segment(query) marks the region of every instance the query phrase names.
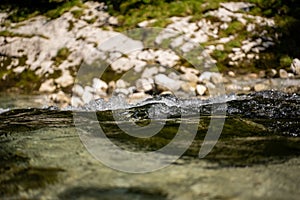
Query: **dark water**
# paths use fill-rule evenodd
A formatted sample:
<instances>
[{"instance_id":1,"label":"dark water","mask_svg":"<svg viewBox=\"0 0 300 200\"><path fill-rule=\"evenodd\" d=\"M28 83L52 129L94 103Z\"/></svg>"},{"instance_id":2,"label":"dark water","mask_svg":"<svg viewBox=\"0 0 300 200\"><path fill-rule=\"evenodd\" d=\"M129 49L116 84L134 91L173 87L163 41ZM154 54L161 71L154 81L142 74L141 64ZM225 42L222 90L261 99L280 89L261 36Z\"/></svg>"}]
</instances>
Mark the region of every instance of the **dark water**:
<instances>
[{"instance_id":1,"label":"dark water","mask_svg":"<svg viewBox=\"0 0 300 200\"><path fill-rule=\"evenodd\" d=\"M68 108L63 110L53 107L42 109L38 108L16 109L4 110L0 115L0 133L1 137L0 166L0 196L8 197L21 191L40 189L60 182L60 174L68 171L65 167L58 164L41 166L32 165L31 161L36 159L30 151L25 148L28 142L37 140L36 144L41 143L41 147L36 147L38 151L48 145L43 138L59 139L62 143L71 145L70 141L78 137L74 125L74 116L81 115L83 125L88 128L92 123L98 123L109 139L119 146L130 151L144 152L157 150L168 144L175 136L181 123L185 120L199 119L197 126L198 131L192 144L188 149L174 165L187 166L201 162L198 156L199 151L206 135L211 119L224 119L224 125L219 140L212 150L203 160L208 163L205 168L219 170L226 168L232 168L274 165L287 162L300 156L300 96L296 94L288 94L272 91L267 91L246 95L237 96L233 95L220 97L208 100L191 99L185 100L176 98L172 96L158 96L135 105L129 105L119 98L108 102L98 100L81 108ZM76 185L77 189L69 188L57 195L58 198L79 196L85 197L85 193L89 193L88 197L92 199L100 194L104 197L117 197L126 196L130 198L144 199L159 198L164 199L169 195L162 192L150 192L146 190L119 187L95 189L86 188ZM161 131L151 138L136 138L125 133L117 126L121 123L126 124L136 124L145 128L152 120L165 124ZM57 149L52 153L46 153L47 157L56 156L61 153ZM88 118L89 113L96 112L97 120ZM18 145L23 148L22 153L17 149ZM66 157L63 162L71 163Z\"/></svg>"}]
</instances>

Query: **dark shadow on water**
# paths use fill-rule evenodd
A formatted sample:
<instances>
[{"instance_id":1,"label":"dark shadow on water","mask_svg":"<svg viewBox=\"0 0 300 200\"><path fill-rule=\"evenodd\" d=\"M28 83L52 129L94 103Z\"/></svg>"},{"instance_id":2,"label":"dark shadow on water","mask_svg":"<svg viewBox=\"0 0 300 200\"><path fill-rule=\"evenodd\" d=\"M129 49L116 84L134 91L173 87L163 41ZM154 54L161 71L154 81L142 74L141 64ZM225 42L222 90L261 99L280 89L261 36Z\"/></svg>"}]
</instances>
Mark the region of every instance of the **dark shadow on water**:
<instances>
[{"instance_id":1,"label":"dark shadow on water","mask_svg":"<svg viewBox=\"0 0 300 200\"><path fill-rule=\"evenodd\" d=\"M119 187L109 188L87 187L75 187L65 191L57 196L62 200L69 199L84 200L88 199L89 200L97 199L98 200L131 200L135 199L146 200L153 200L151 199L162 200L166 199L167 195L163 192L159 190L155 189L151 189L147 188L148 189L138 188L125 188Z\"/></svg>"}]
</instances>

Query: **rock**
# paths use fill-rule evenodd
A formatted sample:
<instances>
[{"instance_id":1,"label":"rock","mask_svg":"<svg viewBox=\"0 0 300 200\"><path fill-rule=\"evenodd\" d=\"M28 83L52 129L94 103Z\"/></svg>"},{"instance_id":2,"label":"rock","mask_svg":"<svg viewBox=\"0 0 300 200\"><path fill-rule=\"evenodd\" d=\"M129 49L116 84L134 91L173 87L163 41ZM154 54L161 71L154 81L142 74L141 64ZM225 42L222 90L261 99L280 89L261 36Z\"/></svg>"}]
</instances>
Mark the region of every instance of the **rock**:
<instances>
[{"instance_id":1,"label":"rock","mask_svg":"<svg viewBox=\"0 0 300 200\"><path fill-rule=\"evenodd\" d=\"M166 51L161 50L157 50L155 53L156 57L156 60L163 66L171 67L175 66L175 65L179 60L180 59L179 56L177 56L174 52L170 50Z\"/></svg>"},{"instance_id":2,"label":"rock","mask_svg":"<svg viewBox=\"0 0 300 200\"><path fill-rule=\"evenodd\" d=\"M264 70L260 70L262 71L259 71L258 76L260 78L265 78L266 76L266 72Z\"/></svg>"},{"instance_id":3,"label":"rock","mask_svg":"<svg viewBox=\"0 0 300 200\"><path fill-rule=\"evenodd\" d=\"M196 83L194 82L195 83L189 82L183 82L181 85L181 89L186 93L190 95L195 95Z\"/></svg>"},{"instance_id":4,"label":"rock","mask_svg":"<svg viewBox=\"0 0 300 200\"><path fill-rule=\"evenodd\" d=\"M201 96L204 95L207 89L204 85L197 85L196 88L197 94Z\"/></svg>"},{"instance_id":5,"label":"rock","mask_svg":"<svg viewBox=\"0 0 300 200\"><path fill-rule=\"evenodd\" d=\"M244 11L249 11L252 6L253 8L254 4L242 2L227 2L225 3L220 3L220 6L227 9L228 10L232 12L235 12L243 10Z\"/></svg>"},{"instance_id":6,"label":"rock","mask_svg":"<svg viewBox=\"0 0 300 200\"><path fill-rule=\"evenodd\" d=\"M116 82L114 81L110 81L108 84L107 94L109 95L112 94L116 87Z\"/></svg>"},{"instance_id":7,"label":"rock","mask_svg":"<svg viewBox=\"0 0 300 200\"><path fill-rule=\"evenodd\" d=\"M97 78L94 78L92 81L92 86L95 90L99 90L106 91L108 87L107 83Z\"/></svg>"},{"instance_id":8,"label":"rock","mask_svg":"<svg viewBox=\"0 0 300 200\"><path fill-rule=\"evenodd\" d=\"M176 74L178 73L172 72L169 74L168 73L168 77L174 80L179 80L180 79L180 75Z\"/></svg>"},{"instance_id":9,"label":"rock","mask_svg":"<svg viewBox=\"0 0 300 200\"><path fill-rule=\"evenodd\" d=\"M72 96L71 103L71 105L75 107L82 106L84 104L80 98L75 96Z\"/></svg>"},{"instance_id":10,"label":"rock","mask_svg":"<svg viewBox=\"0 0 300 200\"><path fill-rule=\"evenodd\" d=\"M255 24L251 23L249 25L248 23L246 30L249 32L251 32L255 30L256 26Z\"/></svg>"},{"instance_id":11,"label":"rock","mask_svg":"<svg viewBox=\"0 0 300 200\"><path fill-rule=\"evenodd\" d=\"M254 87L254 90L257 92L267 90L268 88L268 86L267 85L263 83L258 83L260 84L256 84Z\"/></svg>"},{"instance_id":12,"label":"rock","mask_svg":"<svg viewBox=\"0 0 300 200\"><path fill-rule=\"evenodd\" d=\"M181 74L180 76L181 80L195 83L199 80L198 79L197 75L196 75L192 73L184 73L186 74Z\"/></svg>"},{"instance_id":13,"label":"rock","mask_svg":"<svg viewBox=\"0 0 300 200\"><path fill-rule=\"evenodd\" d=\"M200 71L199 73L199 70L193 68L189 68L182 66L180 67L180 71L182 71L184 73L191 73L197 75L199 75Z\"/></svg>"},{"instance_id":14,"label":"rock","mask_svg":"<svg viewBox=\"0 0 300 200\"><path fill-rule=\"evenodd\" d=\"M198 79L200 83L201 82L205 83L211 81L215 84L217 84L223 82L223 78L221 74L220 73L212 72L206 72L208 71L204 72L200 75Z\"/></svg>"},{"instance_id":15,"label":"rock","mask_svg":"<svg viewBox=\"0 0 300 200\"><path fill-rule=\"evenodd\" d=\"M198 46L198 45L192 42L188 42L184 43L181 47L180 50L185 53L190 51L194 49L194 48Z\"/></svg>"},{"instance_id":16,"label":"rock","mask_svg":"<svg viewBox=\"0 0 300 200\"><path fill-rule=\"evenodd\" d=\"M143 93L145 92L137 92L139 93L134 93L130 95L129 94L128 100L129 102L127 103L135 104L148 98L150 98L153 96Z\"/></svg>"},{"instance_id":17,"label":"rock","mask_svg":"<svg viewBox=\"0 0 300 200\"><path fill-rule=\"evenodd\" d=\"M157 74L159 71L157 67L153 67L149 68L145 68L141 76L143 78L150 78Z\"/></svg>"},{"instance_id":18,"label":"rock","mask_svg":"<svg viewBox=\"0 0 300 200\"><path fill-rule=\"evenodd\" d=\"M149 91L153 89L154 82L153 79L149 79L143 78L142 79L138 79L136 82L136 87L137 91L144 92Z\"/></svg>"},{"instance_id":19,"label":"rock","mask_svg":"<svg viewBox=\"0 0 300 200\"><path fill-rule=\"evenodd\" d=\"M247 53L251 50L252 50L253 47L257 45L257 43L253 41L254 42L250 42L245 44L240 48L246 53Z\"/></svg>"},{"instance_id":20,"label":"rock","mask_svg":"<svg viewBox=\"0 0 300 200\"><path fill-rule=\"evenodd\" d=\"M288 78L288 74L286 70L282 69L280 69L279 72L279 77L282 78Z\"/></svg>"},{"instance_id":21,"label":"rock","mask_svg":"<svg viewBox=\"0 0 300 200\"><path fill-rule=\"evenodd\" d=\"M85 86L84 89L84 94L85 92L94 93L95 91L95 89L93 87L89 86Z\"/></svg>"},{"instance_id":22,"label":"rock","mask_svg":"<svg viewBox=\"0 0 300 200\"><path fill-rule=\"evenodd\" d=\"M137 59L141 60L146 61L154 60L155 59L155 55L153 50L151 48L150 50L146 50L142 51L137 54Z\"/></svg>"},{"instance_id":23,"label":"rock","mask_svg":"<svg viewBox=\"0 0 300 200\"><path fill-rule=\"evenodd\" d=\"M159 74L154 77L154 81L158 88L164 91L169 90L173 92L174 92L180 89L181 85L181 81L174 80L168 77L164 74Z\"/></svg>"},{"instance_id":24,"label":"rock","mask_svg":"<svg viewBox=\"0 0 300 200\"><path fill-rule=\"evenodd\" d=\"M116 17L111 17L113 16L109 17L108 22L109 24L114 25L118 25L118 21Z\"/></svg>"},{"instance_id":25,"label":"rock","mask_svg":"<svg viewBox=\"0 0 300 200\"><path fill-rule=\"evenodd\" d=\"M58 93L50 95L50 99L55 103L61 104L61 105L65 106L69 104L70 103L70 99L69 96L66 95L63 91L59 91Z\"/></svg>"},{"instance_id":26,"label":"rock","mask_svg":"<svg viewBox=\"0 0 300 200\"><path fill-rule=\"evenodd\" d=\"M269 78L272 78L276 76L277 75L277 71L275 69L271 69L266 72L266 76Z\"/></svg>"},{"instance_id":27,"label":"rock","mask_svg":"<svg viewBox=\"0 0 300 200\"><path fill-rule=\"evenodd\" d=\"M116 95L120 95L121 94L127 96L131 93L130 92L128 89L124 88L117 88L112 92Z\"/></svg>"},{"instance_id":28,"label":"rock","mask_svg":"<svg viewBox=\"0 0 300 200\"><path fill-rule=\"evenodd\" d=\"M233 71L229 71L228 74L229 77L235 77L235 73Z\"/></svg>"},{"instance_id":29,"label":"rock","mask_svg":"<svg viewBox=\"0 0 300 200\"><path fill-rule=\"evenodd\" d=\"M142 72L142 71L147 64L145 61L136 60L135 62L134 60L134 71L138 73Z\"/></svg>"},{"instance_id":30,"label":"rock","mask_svg":"<svg viewBox=\"0 0 300 200\"><path fill-rule=\"evenodd\" d=\"M118 79L120 80L117 80L115 85L117 89L118 88L125 88L129 86L129 83L128 83L122 79Z\"/></svg>"},{"instance_id":31,"label":"rock","mask_svg":"<svg viewBox=\"0 0 300 200\"><path fill-rule=\"evenodd\" d=\"M294 59L291 65L291 70L292 70L294 74L299 75L300 75L300 60L296 58L297 59Z\"/></svg>"},{"instance_id":32,"label":"rock","mask_svg":"<svg viewBox=\"0 0 300 200\"><path fill-rule=\"evenodd\" d=\"M120 72L127 71L133 67L134 67L134 63L129 60L128 58L122 57L118 59L115 62L111 63L111 66L112 70L117 71L115 72Z\"/></svg>"},{"instance_id":33,"label":"rock","mask_svg":"<svg viewBox=\"0 0 300 200\"><path fill-rule=\"evenodd\" d=\"M84 91L83 87L81 85L75 84L72 89L73 95L74 96L75 95L79 97L81 97L83 95Z\"/></svg>"},{"instance_id":34,"label":"rock","mask_svg":"<svg viewBox=\"0 0 300 200\"><path fill-rule=\"evenodd\" d=\"M225 49L223 44L219 44L216 46L216 50L223 51L225 50L223 49Z\"/></svg>"},{"instance_id":35,"label":"rock","mask_svg":"<svg viewBox=\"0 0 300 200\"><path fill-rule=\"evenodd\" d=\"M211 78L212 83L217 84L224 82L223 81L223 79L222 74L218 73L212 73Z\"/></svg>"},{"instance_id":36,"label":"rock","mask_svg":"<svg viewBox=\"0 0 300 200\"><path fill-rule=\"evenodd\" d=\"M292 78L296 76L292 73L288 73L288 78Z\"/></svg>"},{"instance_id":37,"label":"rock","mask_svg":"<svg viewBox=\"0 0 300 200\"><path fill-rule=\"evenodd\" d=\"M55 87L54 81L53 79L49 79L47 80L42 84L41 85L39 89L39 92L43 92L50 93L54 92L56 89L56 85Z\"/></svg>"},{"instance_id":38,"label":"rock","mask_svg":"<svg viewBox=\"0 0 300 200\"><path fill-rule=\"evenodd\" d=\"M217 42L223 44L227 43L234 39L234 36L231 35L231 36L219 39Z\"/></svg>"},{"instance_id":39,"label":"rock","mask_svg":"<svg viewBox=\"0 0 300 200\"><path fill-rule=\"evenodd\" d=\"M90 91L85 89L83 94L81 98L82 98L83 102L83 103L87 104L88 103L92 100L93 100L93 95Z\"/></svg>"},{"instance_id":40,"label":"rock","mask_svg":"<svg viewBox=\"0 0 300 200\"><path fill-rule=\"evenodd\" d=\"M255 73L250 73L246 76L250 79L257 79L258 77L259 76Z\"/></svg>"},{"instance_id":41,"label":"rock","mask_svg":"<svg viewBox=\"0 0 300 200\"><path fill-rule=\"evenodd\" d=\"M55 78L55 83L64 88L65 87L72 85L74 82L74 78L71 76L69 71L65 70L65 72L64 70L62 76L56 79Z\"/></svg>"},{"instance_id":42,"label":"rock","mask_svg":"<svg viewBox=\"0 0 300 200\"><path fill-rule=\"evenodd\" d=\"M200 75L198 79L200 81L198 82L203 82L204 83L210 81L211 76L211 72L206 72L208 71L204 72Z\"/></svg>"}]
</instances>

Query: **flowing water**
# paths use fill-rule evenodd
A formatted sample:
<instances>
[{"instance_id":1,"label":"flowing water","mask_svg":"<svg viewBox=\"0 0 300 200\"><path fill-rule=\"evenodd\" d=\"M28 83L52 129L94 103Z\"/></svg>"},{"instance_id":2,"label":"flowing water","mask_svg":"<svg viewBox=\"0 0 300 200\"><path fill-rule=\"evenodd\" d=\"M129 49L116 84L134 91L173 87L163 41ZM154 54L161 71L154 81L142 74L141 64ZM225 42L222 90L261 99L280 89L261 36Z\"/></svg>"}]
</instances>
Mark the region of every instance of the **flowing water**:
<instances>
[{"instance_id":1,"label":"flowing water","mask_svg":"<svg viewBox=\"0 0 300 200\"><path fill-rule=\"evenodd\" d=\"M269 91L244 95L228 95L207 100L191 99L178 99L171 95L158 96L133 105L126 103L121 97L116 97L108 101L98 100L79 108L70 107L63 109L52 107L42 108L37 104L29 106L25 103L21 104L2 98L0 105L0 139L1 144L0 157L0 197L6 199L165 199L298 199L300 182L300 95ZM122 149L133 152L149 152L157 150L169 144L175 136L181 124L188 122L197 126L195 137L188 149L171 165L157 171L141 174L134 174L117 171L104 165L92 156L85 148L78 134L78 127L89 129L95 123L101 127L107 138ZM199 152L205 139L212 120L223 120L224 126L216 144L210 153L202 159L199 158ZM121 125L128 126L134 124L140 127L147 127L153 121L165 125L158 133L149 138L135 137L124 132ZM128 160L134 167L141 164ZM95 113L96 119L89 118L91 113ZM176 148L181 149L180 144Z\"/></svg>"}]
</instances>

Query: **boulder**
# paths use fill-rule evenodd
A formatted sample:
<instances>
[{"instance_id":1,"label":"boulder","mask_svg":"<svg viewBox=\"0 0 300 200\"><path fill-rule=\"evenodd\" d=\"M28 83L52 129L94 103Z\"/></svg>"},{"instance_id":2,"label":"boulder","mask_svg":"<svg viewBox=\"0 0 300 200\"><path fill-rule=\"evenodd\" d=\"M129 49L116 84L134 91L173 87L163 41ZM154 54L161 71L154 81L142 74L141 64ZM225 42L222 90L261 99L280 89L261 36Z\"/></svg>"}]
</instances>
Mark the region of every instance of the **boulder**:
<instances>
[{"instance_id":1,"label":"boulder","mask_svg":"<svg viewBox=\"0 0 300 200\"><path fill-rule=\"evenodd\" d=\"M180 89L181 85L181 81L175 80L174 80L170 78L164 74L159 74L154 77L154 81L158 88L164 91L169 90L173 92L174 92Z\"/></svg>"},{"instance_id":2,"label":"boulder","mask_svg":"<svg viewBox=\"0 0 300 200\"><path fill-rule=\"evenodd\" d=\"M204 85L200 85L200 84L196 86L196 88L197 94L201 96L204 95L207 89Z\"/></svg>"},{"instance_id":3,"label":"boulder","mask_svg":"<svg viewBox=\"0 0 300 200\"><path fill-rule=\"evenodd\" d=\"M299 75L300 75L300 60L296 58L297 59L294 59L291 65L291 70L292 70L294 74Z\"/></svg>"},{"instance_id":4,"label":"boulder","mask_svg":"<svg viewBox=\"0 0 300 200\"><path fill-rule=\"evenodd\" d=\"M143 78L142 79L138 79L136 82L136 87L137 91L144 92L149 91L153 89L154 82L153 79L149 79Z\"/></svg>"},{"instance_id":5,"label":"boulder","mask_svg":"<svg viewBox=\"0 0 300 200\"><path fill-rule=\"evenodd\" d=\"M56 85L55 87L54 80L52 79L48 79L50 80L47 80L43 83L41 85L39 89L39 92L43 92L50 93L54 92L56 89Z\"/></svg>"},{"instance_id":6,"label":"boulder","mask_svg":"<svg viewBox=\"0 0 300 200\"><path fill-rule=\"evenodd\" d=\"M279 72L279 77L282 78L288 78L288 74L286 70L282 69L280 69Z\"/></svg>"}]
</instances>

